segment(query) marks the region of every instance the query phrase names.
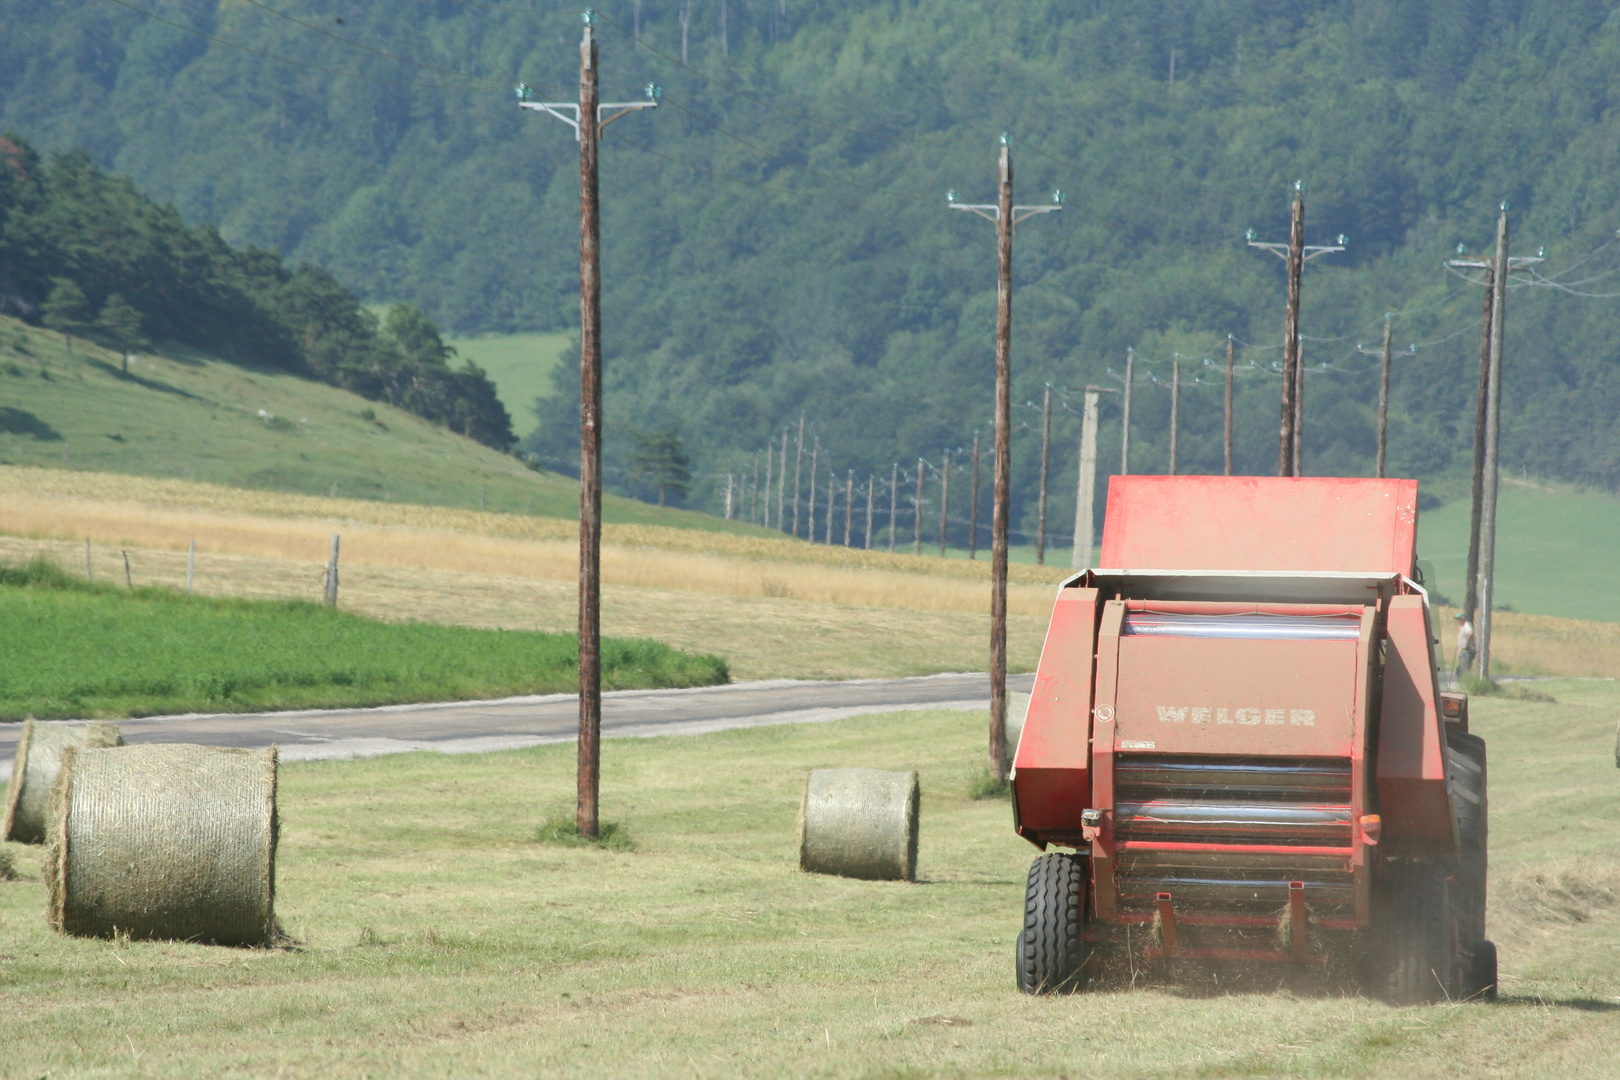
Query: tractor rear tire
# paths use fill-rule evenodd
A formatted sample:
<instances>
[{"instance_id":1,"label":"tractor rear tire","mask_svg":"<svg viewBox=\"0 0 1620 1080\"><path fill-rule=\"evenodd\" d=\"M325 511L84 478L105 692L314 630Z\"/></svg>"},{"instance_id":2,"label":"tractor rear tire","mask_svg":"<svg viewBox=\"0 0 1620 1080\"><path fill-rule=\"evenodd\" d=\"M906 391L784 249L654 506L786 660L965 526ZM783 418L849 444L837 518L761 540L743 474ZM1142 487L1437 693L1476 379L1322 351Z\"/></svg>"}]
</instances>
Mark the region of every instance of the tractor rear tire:
<instances>
[{"instance_id":1,"label":"tractor rear tire","mask_svg":"<svg viewBox=\"0 0 1620 1080\"><path fill-rule=\"evenodd\" d=\"M1469 998L1476 1001L1495 1002L1498 998L1497 949L1494 943L1488 940L1482 940L1476 944L1472 957L1468 993Z\"/></svg>"},{"instance_id":2,"label":"tractor rear tire","mask_svg":"<svg viewBox=\"0 0 1620 1080\"><path fill-rule=\"evenodd\" d=\"M1414 1005L1454 999L1458 996L1452 914L1446 876L1440 867L1426 860L1393 866L1383 905L1384 941L1384 993L1395 1005Z\"/></svg>"},{"instance_id":3,"label":"tractor rear tire","mask_svg":"<svg viewBox=\"0 0 1620 1080\"><path fill-rule=\"evenodd\" d=\"M1024 924L1017 943L1016 970L1019 989L1026 994L1050 994L1077 989L1084 981L1087 952L1083 937L1089 872L1088 859L1075 854L1047 853L1033 861L1028 878Z\"/></svg>"}]
</instances>

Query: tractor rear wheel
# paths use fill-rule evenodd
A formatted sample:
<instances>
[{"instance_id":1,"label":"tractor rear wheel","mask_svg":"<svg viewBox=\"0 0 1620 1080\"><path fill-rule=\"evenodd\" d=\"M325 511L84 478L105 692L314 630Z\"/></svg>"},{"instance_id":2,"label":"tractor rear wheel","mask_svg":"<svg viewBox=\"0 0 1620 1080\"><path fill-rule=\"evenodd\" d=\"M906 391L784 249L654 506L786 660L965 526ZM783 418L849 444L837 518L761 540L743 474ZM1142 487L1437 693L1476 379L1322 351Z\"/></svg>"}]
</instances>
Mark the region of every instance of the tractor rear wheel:
<instances>
[{"instance_id":1,"label":"tractor rear wheel","mask_svg":"<svg viewBox=\"0 0 1620 1080\"><path fill-rule=\"evenodd\" d=\"M1458 824L1460 847L1459 873L1452 890L1452 901L1456 909L1459 950L1465 958L1463 996L1472 999L1495 1000L1496 960L1494 945L1486 940L1486 891L1488 875L1488 796L1485 740L1470 734L1452 734L1448 741L1450 775Z\"/></svg>"},{"instance_id":2,"label":"tractor rear wheel","mask_svg":"<svg viewBox=\"0 0 1620 1080\"><path fill-rule=\"evenodd\" d=\"M1456 949L1453 938L1453 918L1446 875L1440 867L1425 859L1391 866L1383 900L1384 992L1390 1000L1399 1005L1423 1004L1458 997Z\"/></svg>"},{"instance_id":3,"label":"tractor rear wheel","mask_svg":"<svg viewBox=\"0 0 1620 1080\"><path fill-rule=\"evenodd\" d=\"M1016 970L1019 989L1026 994L1058 993L1080 987L1085 975L1086 948L1083 938L1089 872L1088 859L1076 854L1048 853L1034 860L1028 876L1024 924L1017 943Z\"/></svg>"},{"instance_id":4,"label":"tractor rear wheel","mask_svg":"<svg viewBox=\"0 0 1620 1080\"><path fill-rule=\"evenodd\" d=\"M1498 998L1497 949L1494 943L1488 940L1482 940L1475 945L1472 956L1470 975L1469 998L1494 1003Z\"/></svg>"}]
</instances>

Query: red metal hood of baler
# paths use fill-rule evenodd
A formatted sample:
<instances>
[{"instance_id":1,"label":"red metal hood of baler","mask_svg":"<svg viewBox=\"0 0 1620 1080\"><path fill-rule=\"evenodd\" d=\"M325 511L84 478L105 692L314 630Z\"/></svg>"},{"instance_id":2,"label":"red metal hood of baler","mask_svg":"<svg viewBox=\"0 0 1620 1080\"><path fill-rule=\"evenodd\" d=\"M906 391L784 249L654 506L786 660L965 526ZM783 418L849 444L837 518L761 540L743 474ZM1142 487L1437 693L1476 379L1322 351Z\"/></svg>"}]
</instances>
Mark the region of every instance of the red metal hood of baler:
<instances>
[{"instance_id":1,"label":"red metal hood of baler","mask_svg":"<svg viewBox=\"0 0 1620 1080\"><path fill-rule=\"evenodd\" d=\"M1122 569L1152 568L1185 570L1340 571L1412 575L1414 571L1418 486L1416 480L1189 476L1115 476L1110 479L1101 551L1101 566Z\"/></svg>"}]
</instances>

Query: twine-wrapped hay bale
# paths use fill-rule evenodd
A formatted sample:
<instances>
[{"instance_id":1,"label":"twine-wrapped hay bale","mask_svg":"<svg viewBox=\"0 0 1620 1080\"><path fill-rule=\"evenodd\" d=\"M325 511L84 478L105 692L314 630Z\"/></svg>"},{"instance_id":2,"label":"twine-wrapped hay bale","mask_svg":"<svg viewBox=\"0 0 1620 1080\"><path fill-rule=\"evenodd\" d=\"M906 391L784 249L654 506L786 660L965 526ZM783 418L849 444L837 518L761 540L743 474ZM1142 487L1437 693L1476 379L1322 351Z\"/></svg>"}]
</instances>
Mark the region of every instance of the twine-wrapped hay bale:
<instances>
[{"instance_id":1,"label":"twine-wrapped hay bale","mask_svg":"<svg viewBox=\"0 0 1620 1080\"><path fill-rule=\"evenodd\" d=\"M917 772L892 772L863 768L811 769L798 819L801 870L874 880L914 880L917 856L919 803L919 781Z\"/></svg>"},{"instance_id":2,"label":"twine-wrapped hay bale","mask_svg":"<svg viewBox=\"0 0 1620 1080\"><path fill-rule=\"evenodd\" d=\"M0 839L23 843L44 843L46 828L46 814L50 793L60 765L63 750L69 747L116 747L125 745L118 726L108 723L73 724L40 722L30 718L25 721L16 753L4 814L0 821Z\"/></svg>"},{"instance_id":3,"label":"twine-wrapped hay bale","mask_svg":"<svg viewBox=\"0 0 1620 1080\"><path fill-rule=\"evenodd\" d=\"M49 917L52 928L70 935L170 939L253 946L269 945L273 936L274 863L277 837L277 749L251 751L178 744L155 744L113 749L68 749L51 795L45 875L50 890Z\"/></svg>"}]
</instances>

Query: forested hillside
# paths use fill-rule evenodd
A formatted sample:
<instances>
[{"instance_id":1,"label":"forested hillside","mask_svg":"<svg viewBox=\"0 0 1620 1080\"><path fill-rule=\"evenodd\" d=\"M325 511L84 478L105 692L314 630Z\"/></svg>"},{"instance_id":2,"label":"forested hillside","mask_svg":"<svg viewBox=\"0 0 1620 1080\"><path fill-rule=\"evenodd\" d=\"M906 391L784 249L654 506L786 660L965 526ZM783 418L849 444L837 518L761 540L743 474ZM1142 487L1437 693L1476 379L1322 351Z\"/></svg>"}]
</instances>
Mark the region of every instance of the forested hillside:
<instances>
[{"instance_id":1,"label":"forested hillside","mask_svg":"<svg viewBox=\"0 0 1620 1080\"><path fill-rule=\"evenodd\" d=\"M879 472L966 448L990 420L994 241L988 222L946 209L947 188L977 202L992 197L997 134L1009 135L1021 202L1040 203L1061 186L1067 208L1021 227L1016 254L1015 401L1038 403L1045 383L1058 387L1052 519L1070 521L1079 385L1117 385L1127 347L1138 350L1132 469L1165 468L1171 362L1183 357L1182 470L1220 470L1219 365L1228 333L1239 341L1238 466L1262 473L1274 462L1282 263L1243 244L1245 231L1284 240L1291 183L1305 181L1308 242L1347 235L1349 251L1314 261L1306 272L1307 472L1370 473L1376 396L1376 342L1393 312L1392 469L1454 492L1469 455L1481 290L1442 265L1459 247L1488 248L1499 203L1508 203L1516 251L1548 256L1510 292L1504 457L1512 470L1614 489L1620 482L1617 193L1619 33L1614 4L1575 0L1161 0L822 0L606 0L599 32L610 100L660 82L664 105L609 128L603 170L609 456L625 476L636 435L678 423L696 475L691 501L718 510L723 473L751 470L752 454L805 412L834 471ZM48 149L83 148L224 237L316 263L375 302L410 301L456 332L569 329L576 317L577 155L564 125L514 107L513 82L566 101L576 83L579 6L503 0L413 0L357 7L332 0L44 0L0 8L0 122ZM1028 528L1035 512L1040 414L1017 409L1015 519ZM534 449L555 462L573 457L572 393L546 401ZM1103 464L1118 441L1118 406L1104 401Z\"/></svg>"}]
</instances>

